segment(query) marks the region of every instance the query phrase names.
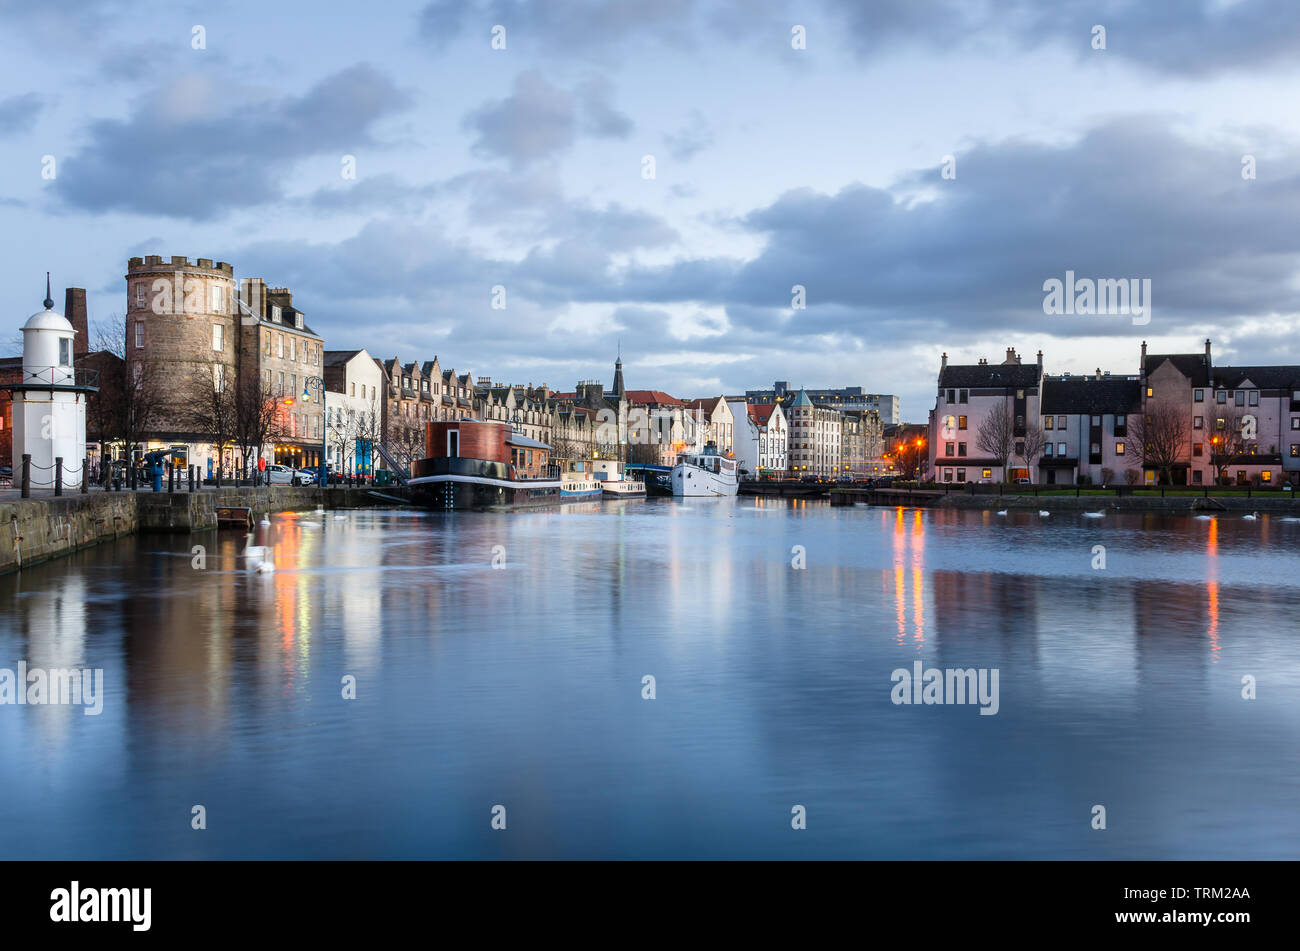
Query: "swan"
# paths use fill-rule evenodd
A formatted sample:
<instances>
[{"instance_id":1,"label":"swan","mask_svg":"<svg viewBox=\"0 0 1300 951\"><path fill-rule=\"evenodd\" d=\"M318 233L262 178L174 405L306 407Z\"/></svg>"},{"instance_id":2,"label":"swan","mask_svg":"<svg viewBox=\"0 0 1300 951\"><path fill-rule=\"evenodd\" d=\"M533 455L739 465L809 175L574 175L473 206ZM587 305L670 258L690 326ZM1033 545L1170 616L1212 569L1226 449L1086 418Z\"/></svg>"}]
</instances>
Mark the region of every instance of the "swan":
<instances>
[{"instance_id":1,"label":"swan","mask_svg":"<svg viewBox=\"0 0 1300 951\"><path fill-rule=\"evenodd\" d=\"M1039 516L1045 518L1049 517L1051 513L1045 510L1040 510L1038 513Z\"/></svg>"},{"instance_id":2,"label":"swan","mask_svg":"<svg viewBox=\"0 0 1300 951\"><path fill-rule=\"evenodd\" d=\"M996 515L1001 516L1005 516L1008 514L1007 510L1000 510L996 512Z\"/></svg>"},{"instance_id":3,"label":"swan","mask_svg":"<svg viewBox=\"0 0 1300 951\"><path fill-rule=\"evenodd\" d=\"M1247 515L1243 516L1243 519L1246 520L1253 521L1258 519L1258 513L1252 513Z\"/></svg>"},{"instance_id":4,"label":"swan","mask_svg":"<svg viewBox=\"0 0 1300 951\"><path fill-rule=\"evenodd\" d=\"M245 547L241 554L245 560L248 569L262 573L274 570L274 564L270 557L270 548L266 546L252 546L253 534L247 533Z\"/></svg>"},{"instance_id":5,"label":"swan","mask_svg":"<svg viewBox=\"0 0 1300 951\"><path fill-rule=\"evenodd\" d=\"M1280 521L1285 522L1300 522L1300 517L1283 517L1278 520Z\"/></svg>"},{"instance_id":6,"label":"swan","mask_svg":"<svg viewBox=\"0 0 1300 951\"><path fill-rule=\"evenodd\" d=\"M1197 520L1213 520L1216 516L1208 515L1197 515L1193 517Z\"/></svg>"},{"instance_id":7,"label":"swan","mask_svg":"<svg viewBox=\"0 0 1300 951\"><path fill-rule=\"evenodd\" d=\"M269 518L265 517L259 522L259 526L265 528L270 527L271 523Z\"/></svg>"},{"instance_id":8,"label":"swan","mask_svg":"<svg viewBox=\"0 0 1300 951\"><path fill-rule=\"evenodd\" d=\"M1084 517L1093 518L1100 518L1104 517L1104 512L1099 511L1097 512L1084 512L1082 513Z\"/></svg>"}]
</instances>

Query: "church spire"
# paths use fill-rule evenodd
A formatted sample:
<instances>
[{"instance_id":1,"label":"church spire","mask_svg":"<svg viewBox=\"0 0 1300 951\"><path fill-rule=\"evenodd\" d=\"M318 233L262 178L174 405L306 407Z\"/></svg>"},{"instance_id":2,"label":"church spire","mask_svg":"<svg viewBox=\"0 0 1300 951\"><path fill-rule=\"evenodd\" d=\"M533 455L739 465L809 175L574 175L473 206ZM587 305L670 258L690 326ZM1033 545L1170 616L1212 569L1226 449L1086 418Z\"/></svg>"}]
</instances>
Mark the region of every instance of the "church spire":
<instances>
[{"instance_id":1,"label":"church spire","mask_svg":"<svg viewBox=\"0 0 1300 951\"><path fill-rule=\"evenodd\" d=\"M614 380L611 395L619 397L623 397L624 393L624 384L621 357L621 339L619 340L618 354L616 358Z\"/></svg>"}]
</instances>

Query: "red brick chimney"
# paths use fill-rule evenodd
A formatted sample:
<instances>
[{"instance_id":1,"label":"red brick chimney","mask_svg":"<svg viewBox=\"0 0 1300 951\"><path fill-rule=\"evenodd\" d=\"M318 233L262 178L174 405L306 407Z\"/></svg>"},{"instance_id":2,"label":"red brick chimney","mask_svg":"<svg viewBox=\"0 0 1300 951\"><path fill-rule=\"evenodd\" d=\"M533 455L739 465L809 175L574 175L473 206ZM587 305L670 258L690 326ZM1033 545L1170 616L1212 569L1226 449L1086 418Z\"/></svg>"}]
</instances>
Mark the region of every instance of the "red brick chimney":
<instances>
[{"instance_id":1,"label":"red brick chimney","mask_svg":"<svg viewBox=\"0 0 1300 951\"><path fill-rule=\"evenodd\" d=\"M85 356L89 351L89 336L85 288L66 288L65 296L64 316L72 325L76 333L74 340L74 357Z\"/></svg>"}]
</instances>

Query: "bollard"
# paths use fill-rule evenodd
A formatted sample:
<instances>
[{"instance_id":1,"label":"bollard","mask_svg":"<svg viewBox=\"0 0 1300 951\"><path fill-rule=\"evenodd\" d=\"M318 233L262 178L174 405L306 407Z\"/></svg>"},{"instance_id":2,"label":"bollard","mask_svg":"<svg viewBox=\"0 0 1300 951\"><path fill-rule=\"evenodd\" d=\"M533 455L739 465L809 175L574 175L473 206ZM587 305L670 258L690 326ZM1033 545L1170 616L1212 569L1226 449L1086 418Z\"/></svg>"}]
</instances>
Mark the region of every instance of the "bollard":
<instances>
[{"instance_id":1,"label":"bollard","mask_svg":"<svg viewBox=\"0 0 1300 951\"><path fill-rule=\"evenodd\" d=\"M89 485L89 457L83 457L82 465L81 494L87 494Z\"/></svg>"},{"instance_id":2,"label":"bollard","mask_svg":"<svg viewBox=\"0 0 1300 951\"><path fill-rule=\"evenodd\" d=\"M30 498L30 476L31 454L23 453L22 458L21 485L21 498Z\"/></svg>"},{"instance_id":3,"label":"bollard","mask_svg":"<svg viewBox=\"0 0 1300 951\"><path fill-rule=\"evenodd\" d=\"M176 488L175 484L176 480L175 464L172 462L168 462L168 489L169 493L174 493Z\"/></svg>"},{"instance_id":4,"label":"bollard","mask_svg":"<svg viewBox=\"0 0 1300 951\"><path fill-rule=\"evenodd\" d=\"M54 493L56 497L63 495L63 457L55 457L55 491Z\"/></svg>"},{"instance_id":5,"label":"bollard","mask_svg":"<svg viewBox=\"0 0 1300 951\"><path fill-rule=\"evenodd\" d=\"M189 491L192 492L195 490L195 478L194 467L191 463L188 467L189 487Z\"/></svg>"}]
</instances>

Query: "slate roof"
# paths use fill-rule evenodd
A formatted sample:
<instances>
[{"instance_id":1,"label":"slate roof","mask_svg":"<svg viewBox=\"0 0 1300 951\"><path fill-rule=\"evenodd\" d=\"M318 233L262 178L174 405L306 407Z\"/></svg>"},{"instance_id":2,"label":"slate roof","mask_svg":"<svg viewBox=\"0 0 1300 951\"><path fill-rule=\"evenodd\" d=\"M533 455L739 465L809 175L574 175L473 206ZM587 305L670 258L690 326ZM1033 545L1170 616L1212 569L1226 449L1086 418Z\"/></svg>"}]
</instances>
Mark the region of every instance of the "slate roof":
<instances>
[{"instance_id":1,"label":"slate roof","mask_svg":"<svg viewBox=\"0 0 1300 951\"><path fill-rule=\"evenodd\" d=\"M342 366L362 351L358 350L325 350L323 358L325 366Z\"/></svg>"},{"instance_id":2,"label":"slate roof","mask_svg":"<svg viewBox=\"0 0 1300 951\"><path fill-rule=\"evenodd\" d=\"M1076 378L1068 380L1045 378L1040 398L1040 412L1045 415L1137 414L1141 409L1141 381L1121 378L1114 379Z\"/></svg>"},{"instance_id":3,"label":"slate roof","mask_svg":"<svg viewBox=\"0 0 1300 951\"><path fill-rule=\"evenodd\" d=\"M1287 390L1300 388L1300 366L1221 366L1212 368L1213 386L1223 388L1234 389L1247 380L1256 387L1263 389L1280 389Z\"/></svg>"},{"instance_id":4,"label":"slate roof","mask_svg":"<svg viewBox=\"0 0 1300 951\"><path fill-rule=\"evenodd\" d=\"M944 388L1004 388L1008 387L1027 388L1037 385L1039 370L1037 363L1029 364L998 364L950 365L941 369L939 379L939 387Z\"/></svg>"},{"instance_id":5,"label":"slate roof","mask_svg":"<svg viewBox=\"0 0 1300 951\"><path fill-rule=\"evenodd\" d=\"M1148 377L1166 361L1171 362L1184 376L1188 377L1194 386L1207 386L1209 382L1209 367L1205 353L1193 353L1189 354L1150 354L1145 358L1144 371Z\"/></svg>"}]
</instances>

